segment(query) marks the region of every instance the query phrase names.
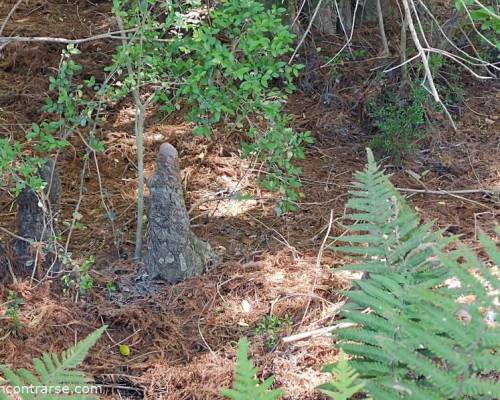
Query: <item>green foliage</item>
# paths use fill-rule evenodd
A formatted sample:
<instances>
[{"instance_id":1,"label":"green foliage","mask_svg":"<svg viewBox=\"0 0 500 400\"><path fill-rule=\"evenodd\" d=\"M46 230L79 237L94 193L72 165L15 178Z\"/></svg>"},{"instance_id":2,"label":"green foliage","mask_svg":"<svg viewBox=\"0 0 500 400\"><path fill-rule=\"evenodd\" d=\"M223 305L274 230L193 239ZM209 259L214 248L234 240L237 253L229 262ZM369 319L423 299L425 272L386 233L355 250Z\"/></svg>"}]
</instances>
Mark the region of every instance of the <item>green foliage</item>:
<instances>
[{"instance_id":1,"label":"green foliage","mask_svg":"<svg viewBox=\"0 0 500 400\"><path fill-rule=\"evenodd\" d=\"M363 389L364 384L358 380L359 376L356 371L349 363L345 354L341 349L339 356L339 360L335 365L330 367L328 371L333 375L333 380L326 384L320 385L320 391L331 399L336 400L347 400L357 393L358 393Z\"/></svg>"},{"instance_id":2,"label":"green foliage","mask_svg":"<svg viewBox=\"0 0 500 400\"><path fill-rule=\"evenodd\" d=\"M19 311L20 307L23 303L22 299L18 297L16 292L10 290L8 294L7 301L2 305L6 305L4 315L0 315L0 320L6 319L11 322L12 326L7 326L0 328L0 334L3 334L3 331L7 331L7 335L9 332L15 335L18 333L22 326L19 317Z\"/></svg>"},{"instance_id":3,"label":"green foliage","mask_svg":"<svg viewBox=\"0 0 500 400\"><path fill-rule=\"evenodd\" d=\"M237 128L242 129L250 115L266 120L266 127L260 134L253 127L248 130L249 143L244 146L244 155L255 154L268 165L269 173L261 182L263 188L273 191L279 191L282 200L277 209L280 214L296 209L295 202L298 197L297 189L300 185L298 178L301 170L293 164L304 157L303 144L313 142L309 133L296 133L287 126L287 119L281 116L281 109L287 94L296 89L292 81L301 69L301 65L290 65L279 58L292 50L294 36L282 22L285 10L280 8L265 9L260 2L253 0L223 0L219 6L211 10L209 17L193 28L192 33L173 43L170 52L172 57L171 74L183 80L172 99L163 98L167 103L167 109L174 110L182 101L189 105L190 111L187 115L189 120L196 123L195 134L209 136L212 125L230 119L235 121Z\"/></svg>"},{"instance_id":4,"label":"green foliage","mask_svg":"<svg viewBox=\"0 0 500 400\"><path fill-rule=\"evenodd\" d=\"M154 1L130 2L114 0L114 13L124 21L124 29L139 29L127 37L127 43L119 47L109 71L115 71L118 77L112 97L116 99L123 97L134 88L149 85L154 88L153 100L162 103L164 111L171 112L187 105L186 119L195 124L193 131L195 135L210 136L214 124L224 123L233 130L247 130L249 142L244 145L244 156L255 155L268 166L268 176L260 181L265 189L280 192L281 200L277 210L281 214L296 209L297 191L300 184L298 177L301 171L294 163L304 157L303 145L313 142L309 133L296 133L287 127L287 118L282 115L282 108L288 94L294 90L293 77L298 75L301 65L290 65L281 58L292 50L294 36L282 22L285 10L274 7L268 10L257 0L225 0L209 10L209 15L203 15L200 1L158 3ZM250 128L250 119L257 124L262 129ZM159 9L165 17L162 22L157 17ZM132 65L132 70L125 68L128 62Z\"/></svg>"},{"instance_id":5,"label":"green foliage","mask_svg":"<svg viewBox=\"0 0 500 400\"><path fill-rule=\"evenodd\" d=\"M344 311L345 318L359 325L337 331L341 349L355 357L351 364L365 381L366 390L376 399L410 398L415 399L492 399L500 397L500 386L494 377L494 371L500 370L500 360L497 356L500 335L491 318L496 312L491 296L500 286L497 276L469 250L459 245L453 250L445 251L455 239L443 236L443 231L432 232L432 223L422 224L377 165L368 151L368 164L364 171L358 172L347 207L354 211L346 217L354 222L347 227L349 234L338 239L348 244L336 249L358 256L360 263L345 268L369 273L369 278L355 281L352 290L345 292L350 301ZM500 251L492 241L483 236L481 242L492 261L498 263ZM445 281L451 278L457 283L452 287ZM362 313L367 308L371 308L371 313Z\"/></svg>"},{"instance_id":6,"label":"green foliage","mask_svg":"<svg viewBox=\"0 0 500 400\"><path fill-rule=\"evenodd\" d=\"M62 292L66 295L70 295L74 291L76 291L78 295L84 296L93 286L94 281L90 273L91 268L95 262L95 258L92 254L83 262L81 266L75 265L74 269L69 273L65 274L62 279L64 287Z\"/></svg>"},{"instance_id":7,"label":"green foliage","mask_svg":"<svg viewBox=\"0 0 500 400\"><path fill-rule=\"evenodd\" d=\"M264 345L268 350L272 349L275 345L280 334L282 330L287 328L292 325L292 321L291 317L286 313L282 321L279 316L275 315L267 315L258 322L255 328L255 334L258 336L263 336L265 339Z\"/></svg>"},{"instance_id":8,"label":"green foliage","mask_svg":"<svg viewBox=\"0 0 500 400\"><path fill-rule=\"evenodd\" d=\"M455 0L455 5L458 11L462 11L469 14L473 22L478 24L481 30L486 34L491 34L493 38L495 46L500 50L500 42L499 38L500 30L500 16L497 3L497 9L493 6L487 6L482 3L482 0Z\"/></svg>"},{"instance_id":9,"label":"green foliage","mask_svg":"<svg viewBox=\"0 0 500 400\"><path fill-rule=\"evenodd\" d=\"M54 98L48 96L42 111L50 114L51 118L43 121L39 124L33 123L30 130L25 135L26 140L24 144L12 140L0 139L0 182L6 187L11 187L16 197L24 188L30 188L37 191L42 190L45 184L38 175L39 168L45 163L48 156L53 153L69 146L68 138L79 128L85 127L97 121L98 103L94 100L88 100L87 97L92 97L87 92L103 93L93 76L83 84L75 85L73 82L75 75L82 71L82 67L71 58L78 55L80 51L70 44L62 53L61 61L57 76L50 76L49 81L49 92ZM98 141L92 132L88 141L95 151L102 150L102 143Z\"/></svg>"},{"instance_id":10,"label":"green foliage","mask_svg":"<svg viewBox=\"0 0 500 400\"><path fill-rule=\"evenodd\" d=\"M169 31L177 31L184 23L183 11L189 8L193 1L179 2L161 2L158 6L156 0L137 1L113 0L113 12L123 23L125 29L135 30L124 39L124 43L118 47L113 57L113 63L104 69L115 76L115 84L108 91L111 100L116 101L126 96L134 90L139 90L145 85L154 85L154 91L157 95L163 90L168 91L171 86L171 80L176 78L170 74L169 67L173 61L169 49L169 44L161 39L169 35ZM163 22L157 17L160 11L165 18Z\"/></svg>"},{"instance_id":11,"label":"green foliage","mask_svg":"<svg viewBox=\"0 0 500 400\"><path fill-rule=\"evenodd\" d=\"M281 198L281 202L275 208L277 215L281 215L289 211L297 211L296 202L301 194L298 191L301 185L299 179L302 169L293 163L297 160L303 160L305 157L303 145L313 143L313 139L309 132L298 133L286 127L287 118L280 118L277 124L272 125L269 130L263 133L259 133L256 129L251 128L247 135L253 140L249 143L242 143L244 156L256 155L265 160L268 167L268 173L264 178L259 181L260 185L267 190L272 191L279 191Z\"/></svg>"},{"instance_id":12,"label":"green foliage","mask_svg":"<svg viewBox=\"0 0 500 400\"><path fill-rule=\"evenodd\" d=\"M281 21L285 10L274 8L266 10L261 2L253 0L223 0L219 6L212 9L208 18L193 28L192 33L173 43L170 49L174 63L171 68L174 76L182 77L182 82L173 100L177 101L182 100L190 105L189 119L197 124L196 133L207 136L210 132L210 126L228 117L235 117L237 125L241 127L248 114L263 115L272 122L278 117L286 93L291 93L295 88L292 82L293 76L297 76L300 69L299 65L289 65L278 58L292 51L294 36Z\"/></svg>"},{"instance_id":13,"label":"green foliage","mask_svg":"<svg viewBox=\"0 0 500 400\"><path fill-rule=\"evenodd\" d=\"M270 389L274 381L274 377L269 377L261 383L256 377L258 370L253 365L252 360L248 358L249 343L247 337L240 339L238 356L233 385L232 389L222 389L221 394L227 398L233 400L276 400L283 396L283 389Z\"/></svg>"},{"instance_id":14,"label":"green foliage","mask_svg":"<svg viewBox=\"0 0 500 400\"><path fill-rule=\"evenodd\" d=\"M402 159L413 152L416 141L422 137L423 133L423 126L425 122L425 112L424 103L428 95L423 87L412 89L408 99L403 99L394 94L390 94L384 103L371 104L370 112L375 121L375 124L379 131L375 138L371 141L371 145L375 150L379 150L385 155L391 156L396 163L401 163Z\"/></svg>"},{"instance_id":15,"label":"green foliage","mask_svg":"<svg viewBox=\"0 0 500 400\"><path fill-rule=\"evenodd\" d=\"M107 292L110 293L108 294L115 293L118 289L118 285L114 282L108 281L110 282L107 282L105 287Z\"/></svg>"},{"instance_id":16,"label":"green foliage","mask_svg":"<svg viewBox=\"0 0 500 400\"><path fill-rule=\"evenodd\" d=\"M69 349L65 351L60 355L44 353L42 359L33 358L33 367L35 374L24 368L14 371L4 365L0 365L0 370L7 382L1 382L2 386L8 383L13 388L22 400L52 400L63 399L86 400L97 399L97 396L80 394L84 393L91 393L89 379L82 373L75 370L83 361L92 347L100 337L107 327L103 326ZM4 392L0 390L0 400L8 399Z\"/></svg>"}]
</instances>

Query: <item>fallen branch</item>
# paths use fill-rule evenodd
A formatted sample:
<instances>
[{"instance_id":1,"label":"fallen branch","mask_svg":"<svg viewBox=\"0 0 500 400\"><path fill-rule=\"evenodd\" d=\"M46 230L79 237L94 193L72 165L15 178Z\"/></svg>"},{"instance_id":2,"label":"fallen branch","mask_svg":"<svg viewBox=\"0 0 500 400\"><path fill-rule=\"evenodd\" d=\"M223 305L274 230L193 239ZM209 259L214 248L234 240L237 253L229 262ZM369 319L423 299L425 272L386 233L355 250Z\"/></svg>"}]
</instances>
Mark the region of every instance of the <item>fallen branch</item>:
<instances>
[{"instance_id":1,"label":"fallen branch","mask_svg":"<svg viewBox=\"0 0 500 400\"><path fill-rule=\"evenodd\" d=\"M474 194L481 193L485 194L492 195L497 192L500 192L500 188L495 192L494 190L478 189L454 190L439 190L441 189L435 190L420 189L402 188L395 188L401 192L417 193L428 194L443 195L464 194Z\"/></svg>"},{"instance_id":2,"label":"fallen branch","mask_svg":"<svg viewBox=\"0 0 500 400\"><path fill-rule=\"evenodd\" d=\"M42 37L44 36L36 37L12 36L10 37L0 36L0 47L4 47L6 45L14 42L43 43L75 44L80 44L92 41L104 39L109 39L122 40L122 34L136 32L138 28L132 28L132 29L110 32L105 33L85 38L75 39L62 38L50 37Z\"/></svg>"},{"instance_id":3,"label":"fallen branch","mask_svg":"<svg viewBox=\"0 0 500 400\"><path fill-rule=\"evenodd\" d=\"M304 339L315 336L324 336L329 333L335 330L356 326L357 324L349 322L342 322L332 326L320 328L313 330L285 337L281 340L285 343L288 343Z\"/></svg>"}]
</instances>

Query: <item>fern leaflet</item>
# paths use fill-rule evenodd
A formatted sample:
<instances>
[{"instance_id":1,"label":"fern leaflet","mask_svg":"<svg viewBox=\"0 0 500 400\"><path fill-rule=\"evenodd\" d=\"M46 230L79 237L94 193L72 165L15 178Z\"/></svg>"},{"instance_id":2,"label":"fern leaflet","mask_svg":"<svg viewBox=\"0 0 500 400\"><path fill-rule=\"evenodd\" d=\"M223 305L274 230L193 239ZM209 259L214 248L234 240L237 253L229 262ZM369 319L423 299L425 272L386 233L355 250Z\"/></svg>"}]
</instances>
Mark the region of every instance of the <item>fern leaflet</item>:
<instances>
[{"instance_id":1,"label":"fern leaflet","mask_svg":"<svg viewBox=\"0 0 500 400\"><path fill-rule=\"evenodd\" d=\"M283 389L270 389L274 381L274 377L270 377L260 383L256 376L258 370L254 366L252 360L248 358L249 343L247 338L245 337L240 340L238 357L235 372L235 376L232 389L223 389L221 392L224 396L232 400L276 400L282 397L283 393Z\"/></svg>"},{"instance_id":2,"label":"fern leaflet","mask_svg":"<svg viewBox=\"0 0 500 400\"><path fill-rule=\"evenodd\" d=\"M90 393L89 380L83 373L75 370L83 361L91 348L98 340L107 327L103 326L69 349L65 351L59 356L55 354L44 353L41 359L33 359L35 374L23 368L15 371L4 365L0 365L0 369L12 389L23 400L59 400L63 399L82 400L96 400L98 396L79 394L83 393ZM6 391L0 392L0 400L7 400Z\"/></svg>"}]
</instances>

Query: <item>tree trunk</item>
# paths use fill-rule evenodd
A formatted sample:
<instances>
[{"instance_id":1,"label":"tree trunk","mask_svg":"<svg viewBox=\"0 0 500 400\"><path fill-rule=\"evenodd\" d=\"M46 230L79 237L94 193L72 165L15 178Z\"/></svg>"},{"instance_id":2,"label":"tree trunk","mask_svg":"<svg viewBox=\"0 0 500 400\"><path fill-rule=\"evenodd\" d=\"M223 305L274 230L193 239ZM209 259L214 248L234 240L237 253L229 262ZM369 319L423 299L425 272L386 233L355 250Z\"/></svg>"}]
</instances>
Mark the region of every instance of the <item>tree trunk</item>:
<instances>
[{"instance_id":1,"label":"tree trunk","mask_svg":"<svg viewBox=\"0 0 500 400\"><path fill-rule=\"evenodd\" d=\"M28 188L23 190L16 199L18 207L17 216L17 234L22 237L30 240L34 242L45 242L52 236L57 235L58 231L55 217L59 208L60 186L59 176L55 164L53 160L49 160L40 168L39 173L40 178L46 183L43 193L39 194ZM44 260L45 254L33 246L27 241L16 239L13 244L14 254L16 259L16 263L22 268L22 266L36 268L40 266ZM36 259L39 265L33 265ZM50 260L45 259L45 265Z\"/></svg>"},{"instance_id":2,"label":"tree trunk","mask_svg":"<svg viewBox=\"0 0 500 400\"><path fill-rule=\"evenodd\" d=\"M336 35L337 17L337 13L334 7L332 0L324 0L321 6L314 24L319 33L329 35Z\"/></svg>"},{"instance_id":3,"label":"tree trunk","mask_svg":"<svg viewBox=\"0 0 500 400\"><path fill-rule=\"evenodd\" d=\"M364 0L363 4L360 8L360 13L361 17L356 19L360 22L368 24L374 24L378 23L379 19L379 15L377 7L377 0ZM380 0L381 9L383 18L388 18L392 15L393 11L390 0Z\"/></svg>"},{"instance_id":4,"label":"tree trunk","mask_svg":"<svg viewBox=\"0 0 500 400\"><path fill-rule=\"evenodd\" d=\"M155 172L147 183L150 192L149 199L149 209L147 233L147 253L145 257L145 264L150 279L157 279L166 281L170 283L175 283L202 273L207 262L214 257L209 245L197 238L191 230L189 217L186 209L181 186L178 153L172 145L166 143L161 146L157 160Z\"/></svg>"},{"instance_id":5,"label":"tree trunk","mask_svg":"<svg viewBox=\"0 0 500 400\"><path fill-rule=\"evenodd\" d=\"M304 31L303 27L301 25L300 18L299 18L302 11L299 7L297 0L289 0L288 5L289 22L291 31L296 34L299 39L303 35Z\"/></svg>"},{"instance_id":6,"label":"tree trunk","mask_svg":"<svg viewBox=\"0 0 500 400\"><path fill-rule=\"evenodd\" d=\"M339 22L338 31L348 37L349 37L350 33L352 29L353 19L353 11L352 7L351 0L338 0L338 4Z\"/></svg>"}]
</instances>

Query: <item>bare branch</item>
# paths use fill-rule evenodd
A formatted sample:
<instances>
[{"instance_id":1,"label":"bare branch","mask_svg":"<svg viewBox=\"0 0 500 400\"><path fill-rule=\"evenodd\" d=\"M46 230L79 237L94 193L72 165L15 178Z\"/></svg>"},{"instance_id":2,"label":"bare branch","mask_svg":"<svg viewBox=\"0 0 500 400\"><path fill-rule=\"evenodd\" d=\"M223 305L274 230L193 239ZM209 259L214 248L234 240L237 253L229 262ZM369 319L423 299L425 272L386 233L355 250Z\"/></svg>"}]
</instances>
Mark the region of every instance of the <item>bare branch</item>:
<instances>
[{"instance_id":1,"label":"bare branch","mask_svg":"<svg viewBox=\"0 0 500 400\"><path fill-rule=\"evenodd\" d=\"M385 57L389 57L390 53L387 39L385 31L383 12L382 11L380 0L376 0L376 5L378 17L378 21L383 47L383 56Z\"/></svg>"},{"instance_id":2,"label":"bare branch","mask_svg":"<svg viewBox=\"0 0 500 400\"><path fill-rule=\"evenodd\" d=\"M324 0L319 0L317 5L311 18L310 19L309 24L306 30L302 36L292 55L289 60L288 65L292 63L298 51L302 45L305 39L309 33L323 1Z\"/></svg>"},{"instance_id":3,"label":"bare branch","mask_svg":"<svg viewBox=\"0 0 500 400\"><path fill-rule=\"evenodd\" d=\"M456 132L457 128L456 125L450 113L442 101L436 88L430 67L428 57L426 51L422 45L418 36L415 26L411 10L409 1L412 1L411 5L412 5L414 12L416 12L414 4L412 0L402 0L405 13L405 17L407 21L413 41L422 61L425 73L425 76L429 86L429 90L423 84L423 87L430 91L435 101L441 105L453 128ZM417 16L417 21L421 27L420 21ZM425 43L427 41L424 34L423 35Z\"/></svg>"},{"instance_id":4,"label":"bare branch","mask_svg":"<svg viewBox=\"0 0 500 400\"><path fill-rule=\"evenodd\" d=\"M122 40L121 34L136 32L137 28L120 31L109 32L85 38L75 39L62 38L48 37L32 37L14 36L10 37L0 36L0 48L8 44L15 42L30 42L41 43L46 42L50 43L71 44L80 44L96 40L107 39Z\"/></svg>"},{"instance_id":5,"label":"bare branch","mask_svg":"<svg viewBox=\"0 0 500 400\"><path fill-rule=\"evenodd\" d=\"M1 36L8 22L17 9L24 0L18 0L17 2L10 11L5 19L2 24L0 28L0 36Z\"/></svg>"}]
</instances>

